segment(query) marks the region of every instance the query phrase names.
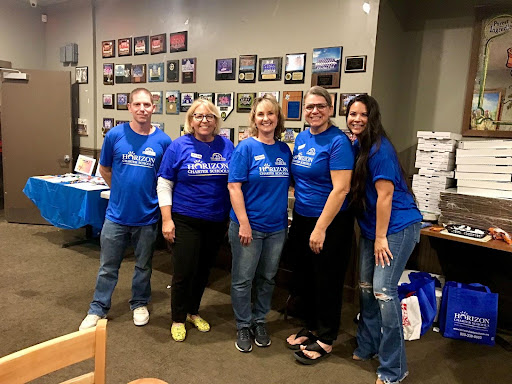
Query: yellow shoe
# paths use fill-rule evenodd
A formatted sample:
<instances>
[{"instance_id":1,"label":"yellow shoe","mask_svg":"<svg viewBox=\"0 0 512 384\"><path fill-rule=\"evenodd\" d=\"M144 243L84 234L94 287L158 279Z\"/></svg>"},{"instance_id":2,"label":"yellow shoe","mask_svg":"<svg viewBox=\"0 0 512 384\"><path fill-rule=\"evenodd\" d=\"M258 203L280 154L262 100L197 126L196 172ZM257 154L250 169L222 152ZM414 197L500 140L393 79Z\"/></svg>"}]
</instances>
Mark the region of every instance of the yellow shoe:
<instances>
[{"instance_id":1,"label":"yellow shoe","mask_svg":"<svg viewBox=\"0 0 512 384\"><path fill-rule=\"evenodd\" d=\"M210 327L209 323L200 317L198 316L194 319L189 315L188 314L186 320L191 323L201 332L206 332L210 331Z\"/></svg>"},{"instance_id":2,"label":"yellow shoe","mask_svg":"<svg viewBox=\"0 0 512 384\"><path fill-rule=\"evenodd\" d=\"M184 324L183 323L174 325L176 324L172 323L174 324L171 327L171 335L174 340L178 342L181 342L185 340L186 336L186 329Z\"/></svg>"}]
</instances>

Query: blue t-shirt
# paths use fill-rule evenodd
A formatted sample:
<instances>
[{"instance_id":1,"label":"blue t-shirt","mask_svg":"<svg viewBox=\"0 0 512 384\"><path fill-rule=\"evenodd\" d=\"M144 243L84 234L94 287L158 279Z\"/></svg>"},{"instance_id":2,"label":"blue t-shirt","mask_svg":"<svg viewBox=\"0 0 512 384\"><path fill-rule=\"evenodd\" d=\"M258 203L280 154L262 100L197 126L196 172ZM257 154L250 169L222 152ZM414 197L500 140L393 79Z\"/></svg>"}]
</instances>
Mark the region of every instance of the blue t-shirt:
<instances>
[{"instance_id":1,"label":"blue t-shirt","mask_svg":"<svg viewBox=\"0 0 512 384\"><path fill-rule=\"evenodd\" d=\"M366 182L366 210L362 215L358 217L358 222L363 236L368 239L375 240L377 191L375 187L375 182L382 179L391 181L394 185L394 189L392 201L392 206L387 235L399 232L414 223L422 221L422 216L417 207L413 197L409 191L401 170L400 164L395 151L388 139L382 137L380 146L377 150L377 144L372 145L368 162L368 176ZM357 152L358 150L358 145L356 141L355 146Z\"/></svg>"},{"instance_id":2,"label":"blue t-shirt","mask_svg":"<svg viewBox=\"0 0 512 384\"><path fill-rule=\"evenodd\" d=\"M165 153L160 169L159 176L174 182L172 211L187 216L217 222L222 222L227 218L230 206L229 193L227 187L227 181L229 169L228 165L234 148L233 142L216 134L212 142L206 143L198 140L191 134L187 134L174 140Z\"/></svg>"},{"instance_id":3,"label":"blue t-shirt","mask_svg":"<svg viewBox=\"0 0 512 384\"><path fill-rule=\"evenodd\" d=\"M353 170L354 164L354 155L351 143L346 134L335 126L331 126L325 131L316 135L311 134L309 129L300 133L296 138L291 168L295 183L295 211L302 216L311 217L320 217L328 197L333 188L330 170ZM347 197L339 211L345 211L348 207L349 201Z\"/></svg>"},{"instance_id":4,"label":"blue t-shirt","mask_svg":"<svg viewBox=\"0 0 512 384\"><path fill-rule=\"evenodd\" d=\"M233 154L232 160L230 164L229 182L241 182L247 215L252 229L261 232L271 233L287 228L288 222L287 208L288 204L288 190L290 183L290 170L291 152L287 144L277 141L271 145L262 143L251 137L239 143ZM232 208L229 216L234 222L239 222Z\"/></svg>"},{"instance_id":5,"label":"blue t-shirt","mask_svg":"<svg viewBox=\"0 0 512 384\"><path fill-rule=\"evenodd\" d=\"M118 224L130 226L142 226L152 224L159 220L160 215L156 190L157 174L164 152L171 143L170 137L159 129L148 135L142 135L133 131L128 122L112 128L106 135L101 152L100 163L103 167L112 167L112 176L110 197L106 213L106 218Z\"/></svg>"}]
</instances>

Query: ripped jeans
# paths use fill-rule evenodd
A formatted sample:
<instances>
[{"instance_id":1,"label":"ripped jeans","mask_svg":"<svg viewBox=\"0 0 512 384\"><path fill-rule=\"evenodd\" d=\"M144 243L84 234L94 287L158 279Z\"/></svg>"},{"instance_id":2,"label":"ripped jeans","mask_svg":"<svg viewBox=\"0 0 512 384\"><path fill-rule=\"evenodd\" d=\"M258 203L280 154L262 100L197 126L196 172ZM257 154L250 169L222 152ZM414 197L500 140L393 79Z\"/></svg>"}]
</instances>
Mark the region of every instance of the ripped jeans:
<instances>
[{"instance_id":1,"label":"ripped jeans","mask_svg":"<svg viewBox=\"0 0 512 384\"><path fill-rule=\"evenodd\" d=\"M404 379L408 373L403 335L401 305L397 292L397 285L406 264L415 246L419 242L421 223L414 223L401 231L387 236L389 248L394 257L390 262L391 266L375 266L374 247L374 241L360 236L360 295L361 315L359 321L357 333L358 348L353 353L364 361L378 354L380 362L377 372L378 377L385 383L397 383Z\"/></svg>"}]
</instances>

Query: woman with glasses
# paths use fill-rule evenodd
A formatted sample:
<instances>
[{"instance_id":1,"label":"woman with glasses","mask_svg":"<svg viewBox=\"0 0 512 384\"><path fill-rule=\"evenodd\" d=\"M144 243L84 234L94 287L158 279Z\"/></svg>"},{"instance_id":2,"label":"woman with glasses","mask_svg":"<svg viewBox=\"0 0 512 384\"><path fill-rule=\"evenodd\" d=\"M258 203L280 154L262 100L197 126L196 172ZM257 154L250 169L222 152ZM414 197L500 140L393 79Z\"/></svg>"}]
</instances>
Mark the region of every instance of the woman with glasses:
<instances>
[{"instance_id":1,"label":"woman with glasses","mask_svg":"<svg viewBox=\"0 0 512 384\"><path fill-rule=\"evenodd\" d=\"M210 331L210 324L199 316L198 312L202 296L208 280L210 269L225 236L230 205L227 186L228 166L234 147L232 142L218 135L221 121L219 110L209 101L198 98L187 111L184 129L185 135L173 141L174 145L168 147L160 166L157 190L162 218L162 231L164 238L174 244L172 256L173 273L171 293L171 303L172 315L171 336L176 341L183 341L186 336L185 321L192 323L200 332Z\"/></svg>"},{"instance_id":2,"label":"woman with glasses","mask_svg":"<svg viewBox=\"0 0 512 384\"><path fill-rule=\"evenodd\" d=\"M354 156L350 140L330 119L333 109L329 93L322 87L314 86L304 96L304 115L311 128L300 133L296 138L291 168L295 184L295 202L292 222L289 235L289 243L296 262L294 269L294 286L296 293L303 301L305 305L304 317L305 327L297 333L288 337L287 342L289 348L295 351L295 359L304 364L314 364L330 355L339 330L344 279L351 250L354 219L348 209L348 196L354 162Z\"/></svg>"},{"instance_id":3,"label":"woman with glasses","mask_svg":"<svg viewBox=\"0 0 512 384\"><path fill-rule=\"evenodd\" d=\"M280 140L284 127L284 116L278 103L273 96L266 95L255 99L250 114L250 137L239 143L233 154L229 173L228 186L233 207L230 214L229 238L232 251L232 275L231 298L237 326L237 338L235 345L238 350L245 353L252 351L252 336L257 347L267 347L272 343L265 326L265 318L270 309L276 274L287 233L288 221L287 209L291 154L289 147Z\"/></svg>"}]
</instances>

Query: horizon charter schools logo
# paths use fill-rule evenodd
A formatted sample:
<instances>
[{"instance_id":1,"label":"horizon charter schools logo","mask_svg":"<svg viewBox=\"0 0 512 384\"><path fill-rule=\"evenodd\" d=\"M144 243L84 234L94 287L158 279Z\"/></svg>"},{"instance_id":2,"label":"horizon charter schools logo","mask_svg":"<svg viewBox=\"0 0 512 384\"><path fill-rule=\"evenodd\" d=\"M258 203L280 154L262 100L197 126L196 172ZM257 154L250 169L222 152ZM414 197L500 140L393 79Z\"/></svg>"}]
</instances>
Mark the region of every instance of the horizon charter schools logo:
<instances>
[{"instance_id":1,"label":"horizon charter schools logo","mask_svg":"<svg viewBox=\"0 0 512 384\"><path fill-rule=\"evenodd\" d=\"M134 151L130 151L126 154L122 154L122 164L149 168L153 168L155 163L155 159L156 153L152 148L148 147L141 153L146 156L137 155Z\"/></svg>"}]
</instances>

